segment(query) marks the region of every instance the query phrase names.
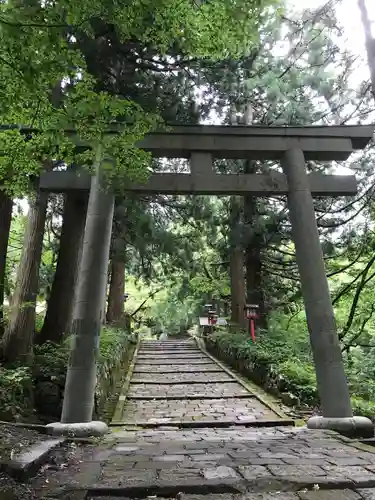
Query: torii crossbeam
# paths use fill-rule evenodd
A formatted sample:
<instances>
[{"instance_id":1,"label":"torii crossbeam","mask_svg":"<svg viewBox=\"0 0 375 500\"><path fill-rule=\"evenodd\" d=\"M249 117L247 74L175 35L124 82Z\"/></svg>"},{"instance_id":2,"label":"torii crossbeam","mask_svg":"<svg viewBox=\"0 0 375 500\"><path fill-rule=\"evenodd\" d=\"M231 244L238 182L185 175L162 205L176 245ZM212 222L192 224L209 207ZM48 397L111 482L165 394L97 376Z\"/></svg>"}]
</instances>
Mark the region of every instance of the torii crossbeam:
<instances>
[{"instance_id":1,"label":"torii crossbeam","mask_svg":"<svg viewBox=\"0 0 375 500\"><path fill-rule=\"evenodd\" d=\"M347 196L356 194L356 182L354 176L326 176L316 173L307 175L305 161L341 161L347 159L353 151L365 148L373 136L375 126L277 127L189 126L172 128L169 132L157 132L147 135L138 145L157 157L190 158L191 174L153 174L145 184L128 184L125 190L143 193L241 195L250 194L254 196L287 195L292 230L315 366L323 417L314 417L307 422L310 428L325 427L350 433L360 429L362 433L373 432L372 423L366 419L353 417L324 263L314 211L313 196ZM89 352L94 364L102 311L108 261L114 200L113 194L101 191L99 175L91 179L85 174L77 175L70 172L53 172L41 174L40 189L57 192L90 189L89 210L85 233L80 282L78 289L74 316L76 338L68 371L61 424L53 424L54 431L81 423L88 426L92 416L93 392L95 385L95 370L85 381L74 361ZM213 161L216 158L266 160L280 160L283 173L229 175L213 173ZM80 408L76 401L86 401ZM108 133L117 133L115 128ZM86 395L89 389L91 399Z\"/></svg>"},{"instance_id":2,"label":"torii crossbeam","mask_svg":"<svg viewBox=\"0 0 375 500\"><path fill-rule=\"evenodd\" d=\"M138 145L148 151L155 157L178 158L190 158L191 175L185 174L161 173L152 174L146 183L129 183L125 190L144 193L228 195L235 194L250 194L257 196L286 195L288 191L288 183L285 175L278 172L266 174L215 174L212 165L215 158L276 160L282 158L286 151L296 148L302 149L306 160L326 161L347 159L354 150L364 148L373 134L373 126L293 127L222 126L178 126L167 132L155 132L148 135ZM356 194L356 182L354 176L336 176L313 173L309 175L309 186L313 196L350 196ZM43 173L40 180L40 188L47 191L60 192L89 189L90 177L86 172L59 172Z\"/></svg>"}]
</instances>

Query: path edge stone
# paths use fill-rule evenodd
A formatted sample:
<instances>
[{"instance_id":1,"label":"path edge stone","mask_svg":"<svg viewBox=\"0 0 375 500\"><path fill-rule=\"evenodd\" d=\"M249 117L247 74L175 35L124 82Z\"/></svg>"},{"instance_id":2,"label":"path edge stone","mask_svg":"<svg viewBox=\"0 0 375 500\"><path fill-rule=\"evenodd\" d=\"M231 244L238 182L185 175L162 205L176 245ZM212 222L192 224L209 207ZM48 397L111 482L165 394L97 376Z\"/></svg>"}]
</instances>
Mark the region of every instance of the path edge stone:
<instances>
[{"instance_id":1,"label":"path edge stone","mask_svg":"<svg viewBox=\"0 0 375 500\"><path fill-rule=\"evenodd\" d=\"M49 439L47 440L38 442L30 446L20 453L17 454L6 463L2 464L2 469L9 475L19 481L24 482L37 474L40 469L48 460L51 453L57 448L65 444L66 440L64 439Z\"/></svg>"},{"instance_id":2,"label":"path edge stone","mask_svg":"<svg viewBox=\"0 0 375 500\"><path fill-rule=\"evenodd\" d=\"M118 400L112 419L112 421L116 421L121 420L126 402L127 398L127 394L133 374L138 354L140 348L141 342L140 338L138 338L136 347L133 352L133 356L129 366L127 375L122 387L119 395Z\"/></svg>"}]
</instances>

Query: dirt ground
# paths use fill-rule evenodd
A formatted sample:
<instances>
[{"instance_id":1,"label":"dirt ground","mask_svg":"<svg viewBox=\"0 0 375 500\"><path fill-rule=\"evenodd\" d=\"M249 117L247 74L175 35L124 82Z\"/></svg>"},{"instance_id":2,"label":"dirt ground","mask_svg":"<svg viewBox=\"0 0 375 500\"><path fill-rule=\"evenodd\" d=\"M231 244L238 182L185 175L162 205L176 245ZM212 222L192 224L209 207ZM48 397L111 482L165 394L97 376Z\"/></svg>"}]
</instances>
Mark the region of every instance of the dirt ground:
<instances>
[{"instance_id":1,"label":"dirt ground","mask_svg":"<svg viewBox=\"0 0 375 500\"><path fill-rule=\"evenodd\" d=\"M60 484L64 484L64 474L71 475L75 468L79 468L81 462L86 451L87 446L71 443L58 448L52 453L48 462L41 469L37 476L24 483L16 481L7 474L5 470L5 465L9 459L29 446L42 441L51 437L29 429L5 425L0 425L0 461L1 465L0 478L0 500L32 500L41 499L49 492Z\"/></svg>"}]
</instances>

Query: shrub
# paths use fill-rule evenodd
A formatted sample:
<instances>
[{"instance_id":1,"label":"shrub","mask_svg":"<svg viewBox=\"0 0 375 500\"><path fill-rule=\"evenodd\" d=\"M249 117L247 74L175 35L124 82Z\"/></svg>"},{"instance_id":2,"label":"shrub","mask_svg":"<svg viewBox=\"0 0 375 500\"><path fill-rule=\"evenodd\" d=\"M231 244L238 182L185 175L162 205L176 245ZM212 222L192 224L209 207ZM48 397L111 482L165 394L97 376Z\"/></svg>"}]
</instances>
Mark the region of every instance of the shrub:
<instances>
[{"instance_id":1,"label":"shrub","mask_svg":"<svg viewBox=\"0 0 375 500\"><path fill-rule=\"evenodd\" d=\"M317 395L314 369L307 350L304 350L302 355L298 358L296 348L291 346L287 336L262 332L254 345L245 333L233 333L223 330L211 335L207 341L207 348L216 353L219 357L223 358L236 369L273 394L279 395L284 392L293 394L301 402L314 405L317 403Z\"/></svg>"},{"instance_id":2,"label":"shrub","mask_svg":"<svg viewBox=\"0 0 375 500\"><path fill-rule=\"evenodd\" d=\"M13 420L18 420L21 418L29 418L33 413L33 390L30 371L28 367L19 367L10 369L6 369L0 366L0 420L10 421Z\"/></svg>"},{"instance_id":3,"label":"shrub","mask_svg":"<svg viewBox=\"0 0 375 500\"><path fill-rule=\"evenodd\" d=\"M34 361L32 367L22 367L8 368L0 367L0 419L6 420L29 419L36 414L44 421L59 420L61 413L63 396L69 352L69 338L61 346L49 342L34 347ZM132 336L118 328L104 327L101 333L100 352L98 361L97 390L97 398L99 407L107 398L113 387L118 370L127 356L132 352L134 341Z\"/></svg>"},{"instance_id":4,"label":"shrub","mask_svg":"<svg viewBox=\"0 0 375 500\"><path fill-rule=\"evenodd\" d=\"M224 329L220 329L209 337L206 342L208 349L240 372L271 393L277 395L284 393L292 394L297 402L311 406L317 406L319 402L317 391L314 365L312 360L307 332L302 328L286 331L271 322L268 332L260 332L254 345L245 333L231 333ZM373 419L375 414L375 384L373 380L374 369L372 363L372 357L368 359L357 359L351 368L347 363L346 370L350 389L352 396L353 413Z\"/></svg>"}]
</instances>

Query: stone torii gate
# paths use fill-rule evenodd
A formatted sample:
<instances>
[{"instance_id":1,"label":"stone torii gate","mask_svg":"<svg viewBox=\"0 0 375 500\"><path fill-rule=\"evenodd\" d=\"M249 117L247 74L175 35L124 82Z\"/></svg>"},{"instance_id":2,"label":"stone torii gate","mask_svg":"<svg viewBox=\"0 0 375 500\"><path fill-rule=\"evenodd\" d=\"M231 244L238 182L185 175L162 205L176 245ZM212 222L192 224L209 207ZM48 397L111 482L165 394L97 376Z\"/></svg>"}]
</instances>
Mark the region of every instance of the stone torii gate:
<instances>
[{"instance_id":1,"label":"stone torii gate","mask_svg":"<svg viewBox=\"0 0 375 500\"><path fill-rule=\"evenodd\" d=\"M327 428L348 432L372 433L372 421L362 417L353 417L348 389L325 269L313 204L313 196L352 196L357 192L355 176L337 176L306 172L305 162L311 160L317 161L346 160L354 150L363 149L373 136L374 126L321 126L299 127L217 126L178 126L167 132L155 132L145 137L138 145L156 157L190 158L191 174L156 173L149 176L148 182L129 185L126 189L133 192L144 193L185 194L274 196L287 195L293 237L314 361L323 417L312 417L307 424L311 428ZM80 283L77 292L74 315L75 337L68 369L61 422L49 425L50 431L56 434L72 431L78 434L99 434L106 431L105 423L91 422L96 375L95 361L98 345L106 282L114 201L114 194L100 190L100 165L97 165L97 174L91 178L88 174L67 171L43 173L40 179L40 189L52 192L66 192L72 190L90 190L89 206L101 207L86 222ZM255 174L215 174L213 168L214 158L264 160L280 160L283 173ZM81 369L82 363L90 364L90 369L83 374Z\"/></svg>"}]
</instances>

